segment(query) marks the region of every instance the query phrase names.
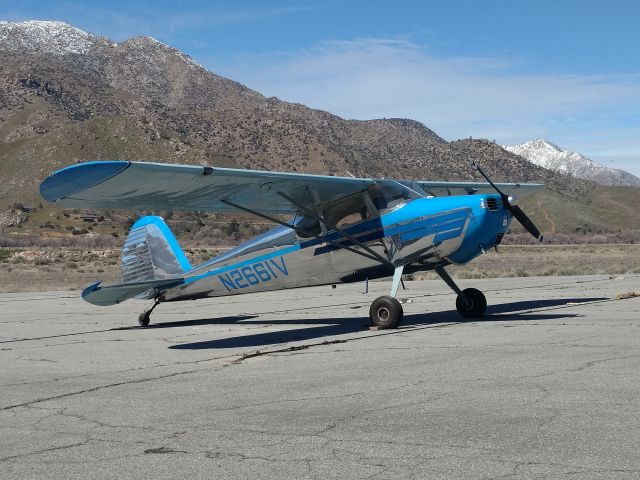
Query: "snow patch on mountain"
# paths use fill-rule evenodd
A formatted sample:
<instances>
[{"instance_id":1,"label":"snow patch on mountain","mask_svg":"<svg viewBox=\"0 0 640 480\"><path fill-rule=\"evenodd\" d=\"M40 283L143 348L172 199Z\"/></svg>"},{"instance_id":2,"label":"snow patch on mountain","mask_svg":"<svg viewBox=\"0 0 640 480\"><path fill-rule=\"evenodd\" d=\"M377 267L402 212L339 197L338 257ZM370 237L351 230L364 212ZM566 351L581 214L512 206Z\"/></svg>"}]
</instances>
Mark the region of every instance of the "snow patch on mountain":
<instances>
[{"instance_id":1,"label":"snow patch on mountain","mask_svg":"<svg viewBox=\"0 0 640 480\"><path fill-rule=\"evenodd\" d=\"M550 142L541 139L537 139L513 146L503 146L504 149L521 156L533 163L544 168L556 171L586 180L590 180L603 185L626 186L633 186L640 187L640 178L634 176L626 171L607 167L580 154L560 147Z\"/></svg>"},{"instance_id":2,"label":"snow patch on mountain","mask_svg":"<svg viewBox=\"0 0 640 480\"><path fill-rule=\"evenodd\" d=\"M77 54L86 54L89 50L100 38L90 34L63 22L53 21L42 21L30 20L22 22L14 22L0 21L0 49L7 51L25 51L29 53L43 53L56 55Z\"/></svg>"},{"instance_id":3,"label":"snow patch on mountain","mask_svg":"<svg viewBox=\"0 0 640 480\"><path fill-rule=\"evenodd\" d=\"M149 36L141 37L134 37L121 43L115 43L105 38L93 35L63 22L53 21L28 20L21 22L0 21L0 51L7 51L57 55L78 54L86 54L98 43L118 48L133 48L139 50L144 50L164 60L170 55L174 55L180 58L192 69L207 70L191 57Z\"/></svg>"}]
</instances>

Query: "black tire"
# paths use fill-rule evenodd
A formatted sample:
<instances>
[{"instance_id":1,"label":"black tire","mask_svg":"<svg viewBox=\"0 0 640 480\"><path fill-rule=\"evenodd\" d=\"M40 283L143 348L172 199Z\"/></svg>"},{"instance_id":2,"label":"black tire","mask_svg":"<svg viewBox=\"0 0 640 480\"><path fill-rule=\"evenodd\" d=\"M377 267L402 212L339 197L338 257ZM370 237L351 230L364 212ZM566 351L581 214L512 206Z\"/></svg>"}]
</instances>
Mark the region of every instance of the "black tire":
<instances>
[{"instance_id":1,"label":"black tire","mask_svg":"<svg viewBox=\"0 0 640 480\"><path fill-rule=\"evenodd\" d=\"M370 308L370 317L372 325L382 329L389 329L396 328L401 322L403 318L403 310L402 306L398 300L389 296L382 296L374 300Z\"/></svg>"},{"instance_id":2,"label":"black tire","mask_svg":"<svg viewBox=\"0 0 640 480\"><path fill-rule=\"evenodd\" d=\"M150 316L149 314L145 312L146 313L141 313L138 318L139 325L142 327L147 327L150 323Z\"/></svg>"},{"instance_id":3,"label":"black tire","mask_svg":"<svg viewBox=\"0 0 640 480\"><path fill-rule=\"evenodd\" d=\"M487 306L486 298L482 292L474 288L468 288L462 291L470 302L470 304L466 306L462 297L458 296L456 300L456 307L459 314L465 318L479 318L483 316L486 310Z\"/></svg>"}]
</instances>

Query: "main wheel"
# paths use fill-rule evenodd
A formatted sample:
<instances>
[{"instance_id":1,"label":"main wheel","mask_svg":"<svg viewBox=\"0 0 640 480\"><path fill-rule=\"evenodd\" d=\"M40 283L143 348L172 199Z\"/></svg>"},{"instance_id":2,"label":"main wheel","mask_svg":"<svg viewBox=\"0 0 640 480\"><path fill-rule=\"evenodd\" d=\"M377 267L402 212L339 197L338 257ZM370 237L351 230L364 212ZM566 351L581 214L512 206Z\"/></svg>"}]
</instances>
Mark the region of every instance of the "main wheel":
<instances>
[{"instance_id":1,"label":"main wheel","mask_svg":"<svg viewBox=\"0 0 640 480\"><path fill-rule=\"evenodd\" d=\"M396 328L401 322L403 318L403 310L402 306L398 300L389 296L382 296L374 300L370 308L370 318L373 325L383 329L389 329Z\"/></svg>"},{"instance_id":2,"label":"main wheel","mask_svg":"<svg viewBox=\"0 0 640 480\"><path fill-rule=\"evenodd\" d=\"M462 297L458 296L456 300L456 307L459 314L465 318L479 318L483 316L486 310L487 304L486 298L482 292L474 288L468 288L462 291L470 303L466 305Z\"/></svg>"},{"instance_id":3,"label":"main wheel","mask_svg":"<svg viewBox=\"0 0 640 480\"><path fill-rule=\"evenodd\" d=\"M139 323L141 327L147 327L150 323L150 315L148 312L144 312L139 315L138 320Z\"/></svg>"}]
</instances>

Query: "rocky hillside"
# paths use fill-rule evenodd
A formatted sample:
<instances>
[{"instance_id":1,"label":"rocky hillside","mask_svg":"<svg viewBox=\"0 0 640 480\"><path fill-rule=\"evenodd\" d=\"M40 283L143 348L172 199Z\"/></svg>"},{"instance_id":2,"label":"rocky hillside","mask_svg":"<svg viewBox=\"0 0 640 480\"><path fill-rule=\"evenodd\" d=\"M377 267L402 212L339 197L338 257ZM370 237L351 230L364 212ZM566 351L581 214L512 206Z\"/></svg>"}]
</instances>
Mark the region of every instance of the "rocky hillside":
<instances>
[{"instance_id":1,"label":"rocky hillside","mask_svg":"<svg viewBox=\"0 0 640 480\"><path fill-rule=\"evenodd\" d=\"M0 22L0 164L3 180L0 184L0 208L19 201L30 206L41 202L36 186L50 171L73 163L93 159L130 159L342 175L348 172L358 176L453 180L480 178L469 165L469 157L478 160L497 181L540 181L549 185L539 205L561 201L565 211L573 205L588 205L598 186L542 168L486 140L462 140L449 143L421 123L407 119L346 120L329 113L267 97L203 68L188 56L147 36L116 43L87 33L60 22L31 22L16 23ZM568 229L590 222L606 228L617 228L607 218L589 214L588 218L570 218ZM537 210L532 217L544 223L549 214ZM553 218L554 225L565 225L565 219Z\"/></svg>"},{"instance_id":2,"label":"rocky hillside","mask_svg":"<svg viewBox=\"0 0 640 480\"><path fill-rule=\"evenodd\" d=\"M626 171L607 167L580 154L560 147L550 142L539 139L512 146L503 146L507 150L521 156L539 166L578 178L593 181L601 185L624 186L640 187L640 179Z\"/></svg>"}]
</instances>

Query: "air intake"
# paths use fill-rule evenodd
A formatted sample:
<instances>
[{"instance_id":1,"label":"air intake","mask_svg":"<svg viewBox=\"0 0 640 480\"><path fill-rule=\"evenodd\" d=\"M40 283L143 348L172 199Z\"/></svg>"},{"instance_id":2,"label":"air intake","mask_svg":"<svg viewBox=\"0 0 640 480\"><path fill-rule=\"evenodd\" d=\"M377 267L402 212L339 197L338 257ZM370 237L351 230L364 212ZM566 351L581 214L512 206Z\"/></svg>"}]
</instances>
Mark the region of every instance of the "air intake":
<instances>
[{"instance_id":1,"label":"air intake","mask_svg":"<svg viewBox=\"0 0 640 480\"><path fill-rule=\"evenodd\" d=\"M488 210L493 211L499 210L498 209L498 200L494 197L490 197L488 198L487 199L487 206Z\"/></svg>"}]
</instances>

